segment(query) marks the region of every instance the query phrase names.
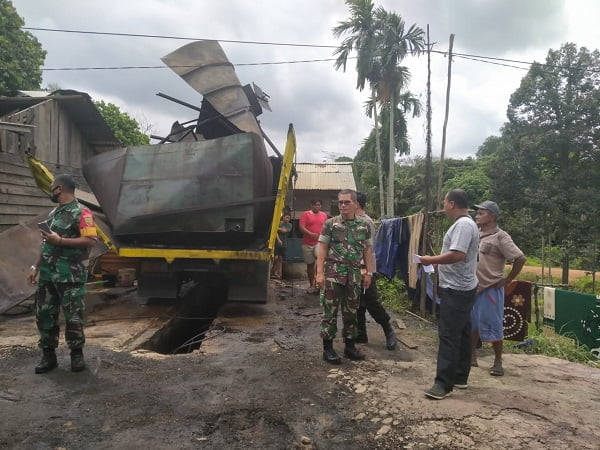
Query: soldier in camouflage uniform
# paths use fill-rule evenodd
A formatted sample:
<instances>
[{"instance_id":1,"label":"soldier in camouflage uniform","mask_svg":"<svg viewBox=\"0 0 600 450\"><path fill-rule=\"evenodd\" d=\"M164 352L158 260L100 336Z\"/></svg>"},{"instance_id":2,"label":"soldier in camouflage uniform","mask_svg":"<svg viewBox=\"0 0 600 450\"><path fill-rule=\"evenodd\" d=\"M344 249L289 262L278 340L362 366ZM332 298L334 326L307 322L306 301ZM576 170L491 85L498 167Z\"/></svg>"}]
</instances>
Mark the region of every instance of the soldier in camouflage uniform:
<instances>
[{"instance_id":1,"label":"soldier in camouflage uniform","mask_svg":"<svg viewBox=\"0 0 600 450\"><path fill-rule=\"evenodd\" d=\"M41 231L43 240L40 257L32 269L29 279L31 283L35 283L39 273L38 287L36 295L36 322L40 335L39 346L43 352L42 360L35 368L35 373L45 373L57 367L57 361L55 351L59 341L59 313L62 306L66 324L65 339L71 351L71 370L75 372L82 371L85 367L82 349L85 343L83 315L85 290L84 285L87 279L89 249L96 242L96 229L91 211L77 202L74 195L75 183L71 175L58 175L51 186L51 199L60 205L49 214L46 222L51 232Z\"/></svg>"},{"instance_id":2,"label":"soldier in camouflage uniform","mask_svg":"<svg viewBox=\"0 0 600 450\"><path fill-rule=\"evenodd\" d=\"M342 312L343 327L342 331L345 341L344 355L350 359L361 360L366 356L355 347L354 342L357 335L357 321L356 312L359 305L359 297L361 289L367 289L371 282L373 269L372 238L369 227L365 220L355 215L357 204L356 192L352 190L342 190L338 195L338 202L341 215L326 220L319 238L319 245L316 280L317 286L321 288L320 302L324 309L324 313L320 328L324 346L323 359L331 364L341 364L341 359L332 346L337 330L337 314L340 307ZM365 261L367 269L365 274L361 276L361 260Z\"/></svg>"}]
</instances>

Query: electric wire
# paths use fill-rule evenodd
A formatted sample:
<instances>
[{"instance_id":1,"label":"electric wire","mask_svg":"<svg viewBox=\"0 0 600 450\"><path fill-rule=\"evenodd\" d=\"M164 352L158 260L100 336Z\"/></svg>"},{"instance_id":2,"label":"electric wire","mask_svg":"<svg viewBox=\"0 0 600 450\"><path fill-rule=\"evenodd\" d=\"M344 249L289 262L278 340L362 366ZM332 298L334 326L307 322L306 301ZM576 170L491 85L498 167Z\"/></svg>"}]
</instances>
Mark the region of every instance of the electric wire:
<instances>
[{"instance_id":1,"label":"electric wire","mask_svg":"<svg viewBox=\"0 0 600 450\"><path fill-rule=\"evenodd\" d=\"M31 31L41 31L80 34L109 36L132 37L155 38L177 40L200 41L215 41L227 43L247 44L258 45L284 46L318 48L338 48L334 45L307 44L257 41L236 40L208 38L186 37L167 35L142 34L132 33L108 32L60 29L33 27L23 27L20 29Z\"/></svg>"},{"instance_id":2,"label":"electric wire","mask_svg":"<svg viewBox=\"0 0 600 450\"><path fill-rule=\"evenodd\" d=\"M194 345L199 344L208 340L218 337L226 332L226 328L222 325L216 325L211 327L205 331L201 332L190 338L185 342L179 346L171 350L171 354L175 353L179 350L186 347L190 347ZM216 329L216 327L221 327L216 332L208 336L206 334ZM201 338L200 336L205 336Z\"/></svg>"},{"instance_id":3,"label":"electric wire","mask_svg":"<svg viewBox=\"0 0 600 450\"><path fill-rule=\"evenodd\" d=\"M183 65L163 66L156 65L154 66L113 66L81 67L42 68L41 71L75 71L98 70L119 70L142 69L158 69L181 68L191 68L198 67L195 65ZM263 62L251 63L237 63L232 65L237 67L246 66L258 66L279 65L292 64L335 61L335 58L324 58L320 59L312 59L283 61ZM352 57L348 59L356 59Z\"/></svg>"},{"instance_id":4,"label":"electric wire","mask_svg":"<svg viewBox=\"0 0 600 450\"><path fill-rule=\"evenodd\" d=\"M529 70L529 67L522 67L511 64L499 62L506 61L529 65L537 64L548 72L553 69L572 70L582 69L579 67L558 66L532 62L517 61L505 59L482 56L475 56L466 54L452 53L453 57L485 64L493 65L522 70ZM132 70L139 69L143 70L164 69L168 69L172 67L153 65L155 66L134 65L129 66L103 66L81 67L71 67L41 68L43 72L58 71L82 71L105 70ZM319 59L311 59L280 61L245 63L237 63L232 65L236 67L265 66L297 64L321 62L331 62L337 60L334 58L321 58ZM582 70L587 73L600 73L600 69L596 69L589 67ZM191 68L197 66L189 65L176 65L171 68ZM448 52L435 51L431 52L446 56ZM356 59L356 57L350 57L347 59Z\"/></svg>"},{"instance_id":5,"label":"electric wire","mask_svg":"<svg viewBox=\"0 0 600 450\"><path fill-rule=\"evenodd\" d=\"M338 49L338 45L312 44L266 41L219 39L150 34L136 33L110 32L33 27L22 27L22 30L91 35L126 37L136 37L162 39L197 41L216 41L226 43L257 45L284 46L306 48L317 48ZM523 70L528 69L510 64L522 64L530 66L537 62L518 60L474 54L453 52L452 56L483 63L496 65ZM89 67L67 68L53 68L41 69L45 71L92 70L116 70L139 69L150 69L167 68L164 66L118 66L114 67ZM321 59L313 59L286 61L247 63L234 64L236 66L257 66L291 64L335 61L337 58L325 58ZM556 66L541 63L536 63L543 67L554 69L576 69L577 67ZM449 52L431 49L431 53L447 56ZM407 54L420 54L426 52L421 50L409 50ZM585 70L597 74L600 70L590 69Z\"/></svg>"}]
</instances>

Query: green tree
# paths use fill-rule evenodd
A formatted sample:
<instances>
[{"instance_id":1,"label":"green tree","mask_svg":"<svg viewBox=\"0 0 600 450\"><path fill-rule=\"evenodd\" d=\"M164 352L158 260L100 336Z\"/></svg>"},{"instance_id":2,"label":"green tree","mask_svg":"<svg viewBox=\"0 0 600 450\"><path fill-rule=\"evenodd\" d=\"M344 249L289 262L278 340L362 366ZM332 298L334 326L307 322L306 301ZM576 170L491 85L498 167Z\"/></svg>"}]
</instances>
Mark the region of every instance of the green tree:
<instances>
[{"instance_id":1,"label":"green tree","mask_svg":"<svg viewBox=\"0 0 600 450\"><path fill-rule=\"evenodd\" d=\"M346 156L339 156L334 159L334 162L352 162L353 160L353 158Z\"/></svg>"},{"instance_id":2,"label":"green tree","mask_svg":"<svg viewBox=\"0 0 600 450\"><path fill-rule=\"evenodd\" d=\"M30 33L21 29L25 24L23 19L18 14L10 0L0 0L0 47L0 95L9 95L16 90L35 90L40 89L42 78L42 69L46 54L38 40Z\"/></svg>"},{"instance_id":3,"label":"green tree","mask_svg":"<svg viewBox=\"0 0 600 450\"><path fill-rule=\"evenodd\" d=\"M463 161L465 163L461 171L457 173L446 181L443 186L443 193L451 189L458 188L464 189L468 193L469 199L472 204L476 204L491 198L490 195L490 180L487 174L487 168L485 164L479 163L475 160L469 158Z\"/></svg>"},{"instance_id":4,"label":"green tree","mask_svg":"<svg viewBox=\"0 0 600 450\"><path fill-rule=\"evenodd\" d=\"M380 66L377 56L377 24L372 0L345 0L346 5L350 8L350 17L336 26L333 30L333 35L337 38L345 36L341 44L334 52L337 57L334 65L337 71L342 68L345 72L348 58L354 50L356 53L357 89L363 90L367 81L370 83L372 108L374 119L374 134L376 145L375 159L377 163L379 194L380 215L385 216L383 175L380 140L376 99L376 87L380 77Z\"/></svg>"},{"instance_id":5,"label":"green tree","mask_svg":"<svg viewBox=\"0 0 600 450\"><path fill-rule=\"evenodd\" d=\"M410 92L406 92L399 95L399 102L396 106L394 116L395 120L394 127L394 141L398 153L403 154L408 154L410 149L410 144L407 131L406 115L411 113L415 116L419 115L421 110L420 102ZM356 161L372 162L376 160L377 146L376 142L377 130L380 129L382 134L381 143L384 147L388 147L389 137L389 105L384 105L378 118L380 123L378 127L373 128L367 139L365 139L355 158ZM373 185L373 187L362 186L361 190L373 189L375 195L380 199L378 205L385 199L380 195L382 186ZM389 173L389 167L390 161L387 156L381 164L379 160L377 167L381 167L384 173ZM373 103L369 101L365 105L367 115L371 116L371 110ZM399 200L395 194L394 200L395 210L398 213ZM382 217L385 208L378 208ZM397 178L396 176L395 187L397 184ZM371 209L375 203L373 200ZM374 198L372 194L369 198Z\"/></svg>"},{"instance_id":6,"label":"green tree","mask_svg":"<svg viewBox=\"0 0 600 450\"><path fill-rule=\"evenodd\" d=\"M545 64L534 63L511 98L507 113L509 122L502 128L502 136L494 144L488 143L484 150L492 150L489 174L493 195L511 206L513 211L519 211L532 218L530 228L537 229L546 236L552 236L563 248L563 282L567 283L569 262L574 244L581 243L591 234L598 235L600 206L598 201L600 181L600 54L597 50L591 52L584 48L577 49L576 44L566 43L558 50L549 50Z\"/></svg>"},{"instance_id":7,"label":"green tree","mask_svg":"<svg viewBox=\"0 0 600 450\"><path fill-rule=\"evenodd\" d=\"M382 215L394 216L394 163L396 152L403 153L407 147L402 145L398 147L394 144L397 133L395 125L405 122L404 111L407 104L401 102L401 96L409 78L408 69L398 64L410 53L418 53L424 49L424 31L414 25L407 29L403 20L397 13L387 11L380 7L375 10L372 0L345 0L350 10L350 17L336 26L333 31L335 37L345 37L334 53L337 57L335 64L336 69L345 69L350 53L356 51L357 89L362 90L368 81L371 88L371 97L367 106L368 115L373 117L374 121L375 160L377 160L379 193ZM377 109L378 103L388 107L388 132L387 193L384 198L383 168L384 164L381 155L381 140L379 130L380 122ZM402 113L402 120L397 122L394 117L396 112ZM400 133L402 139L407 135ZM400 104L402 109L397 109Z\"/></svg>"},{"instance_id":8,"label":"green tree","mask_svg":"<svg viewBox=\"0 0 600 450\"><path fill-rule=\"evenodd\" d=\"M381 78L377 84L378 99L385 102L389 105L389 147L388 156L390 161L389 165L388 182L386 201L386 210L389 216L394 216L394 183L395 179L394 172L395 164L393 163L396 153L394 123L394 113L399 100L398 93L403 91L408 82L409 73L407 68L400 66L400 62L410 53L419 54L425 47L423 30L414 24L408 30L401 16L393 12L388 12L380 7L375 13L380 32L378 36L378 43L380 51Z\"/></svg>"},{"instance_id":9,"label":"green tree","mask_svg":"<svg viewBox=\"0 0 600 450\"><path fill-rule=\"evenodd\" d=\"M118 106L111 103L106 103L103 101L95 101L94 103L103 118L113 132L116 138L125 146L136 146L149 144L150 138L145 134L140 131L140 127L138 122L127 114L121 111Z\"/></svg>"}]
</instances>

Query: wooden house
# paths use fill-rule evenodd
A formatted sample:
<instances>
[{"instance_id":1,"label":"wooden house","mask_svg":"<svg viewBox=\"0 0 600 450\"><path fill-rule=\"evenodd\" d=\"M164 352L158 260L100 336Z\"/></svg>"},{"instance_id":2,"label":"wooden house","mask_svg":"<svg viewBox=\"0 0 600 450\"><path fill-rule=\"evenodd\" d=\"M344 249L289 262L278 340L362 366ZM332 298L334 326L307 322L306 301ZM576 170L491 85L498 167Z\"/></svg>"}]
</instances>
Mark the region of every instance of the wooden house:
<instances>
[{"instance_id":1,"label":"wooden house","mask_svg":"<svg viewBox=\"0 0 600 450\"><path fill-rule=\"evenodd\" d=\"M68 173L73 175L80 189L89 191L81 172L82 165L89 158L101 152L116 148L121 145L101 116L88 94L71 90L59 90L52 93L42 92L20 92L18 96L10 97L0 97L0 232L48 210L53 205L37 186L30 170L26 156L29 152L44 164L53 174Z\"/></svg>"}]
</instances>

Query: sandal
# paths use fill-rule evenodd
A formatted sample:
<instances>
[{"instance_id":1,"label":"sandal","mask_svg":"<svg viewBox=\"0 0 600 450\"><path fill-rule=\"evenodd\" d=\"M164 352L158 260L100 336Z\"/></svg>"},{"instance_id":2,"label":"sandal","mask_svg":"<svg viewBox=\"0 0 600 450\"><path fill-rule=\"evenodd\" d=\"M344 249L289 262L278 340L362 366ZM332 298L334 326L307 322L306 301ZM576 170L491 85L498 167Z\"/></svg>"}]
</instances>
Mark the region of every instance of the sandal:
<instances>
[{"instance_id":1,"label":"sandal","mask_svg":"<svg viewBox=\"0 0 600 450\"><path fill-rule=\"evenodd\" d=\"M490 374L493 376L502 376L504 375L504 371L502 366L497 364L494 364L490 370Z\"/></svg>"}]
</instances>

